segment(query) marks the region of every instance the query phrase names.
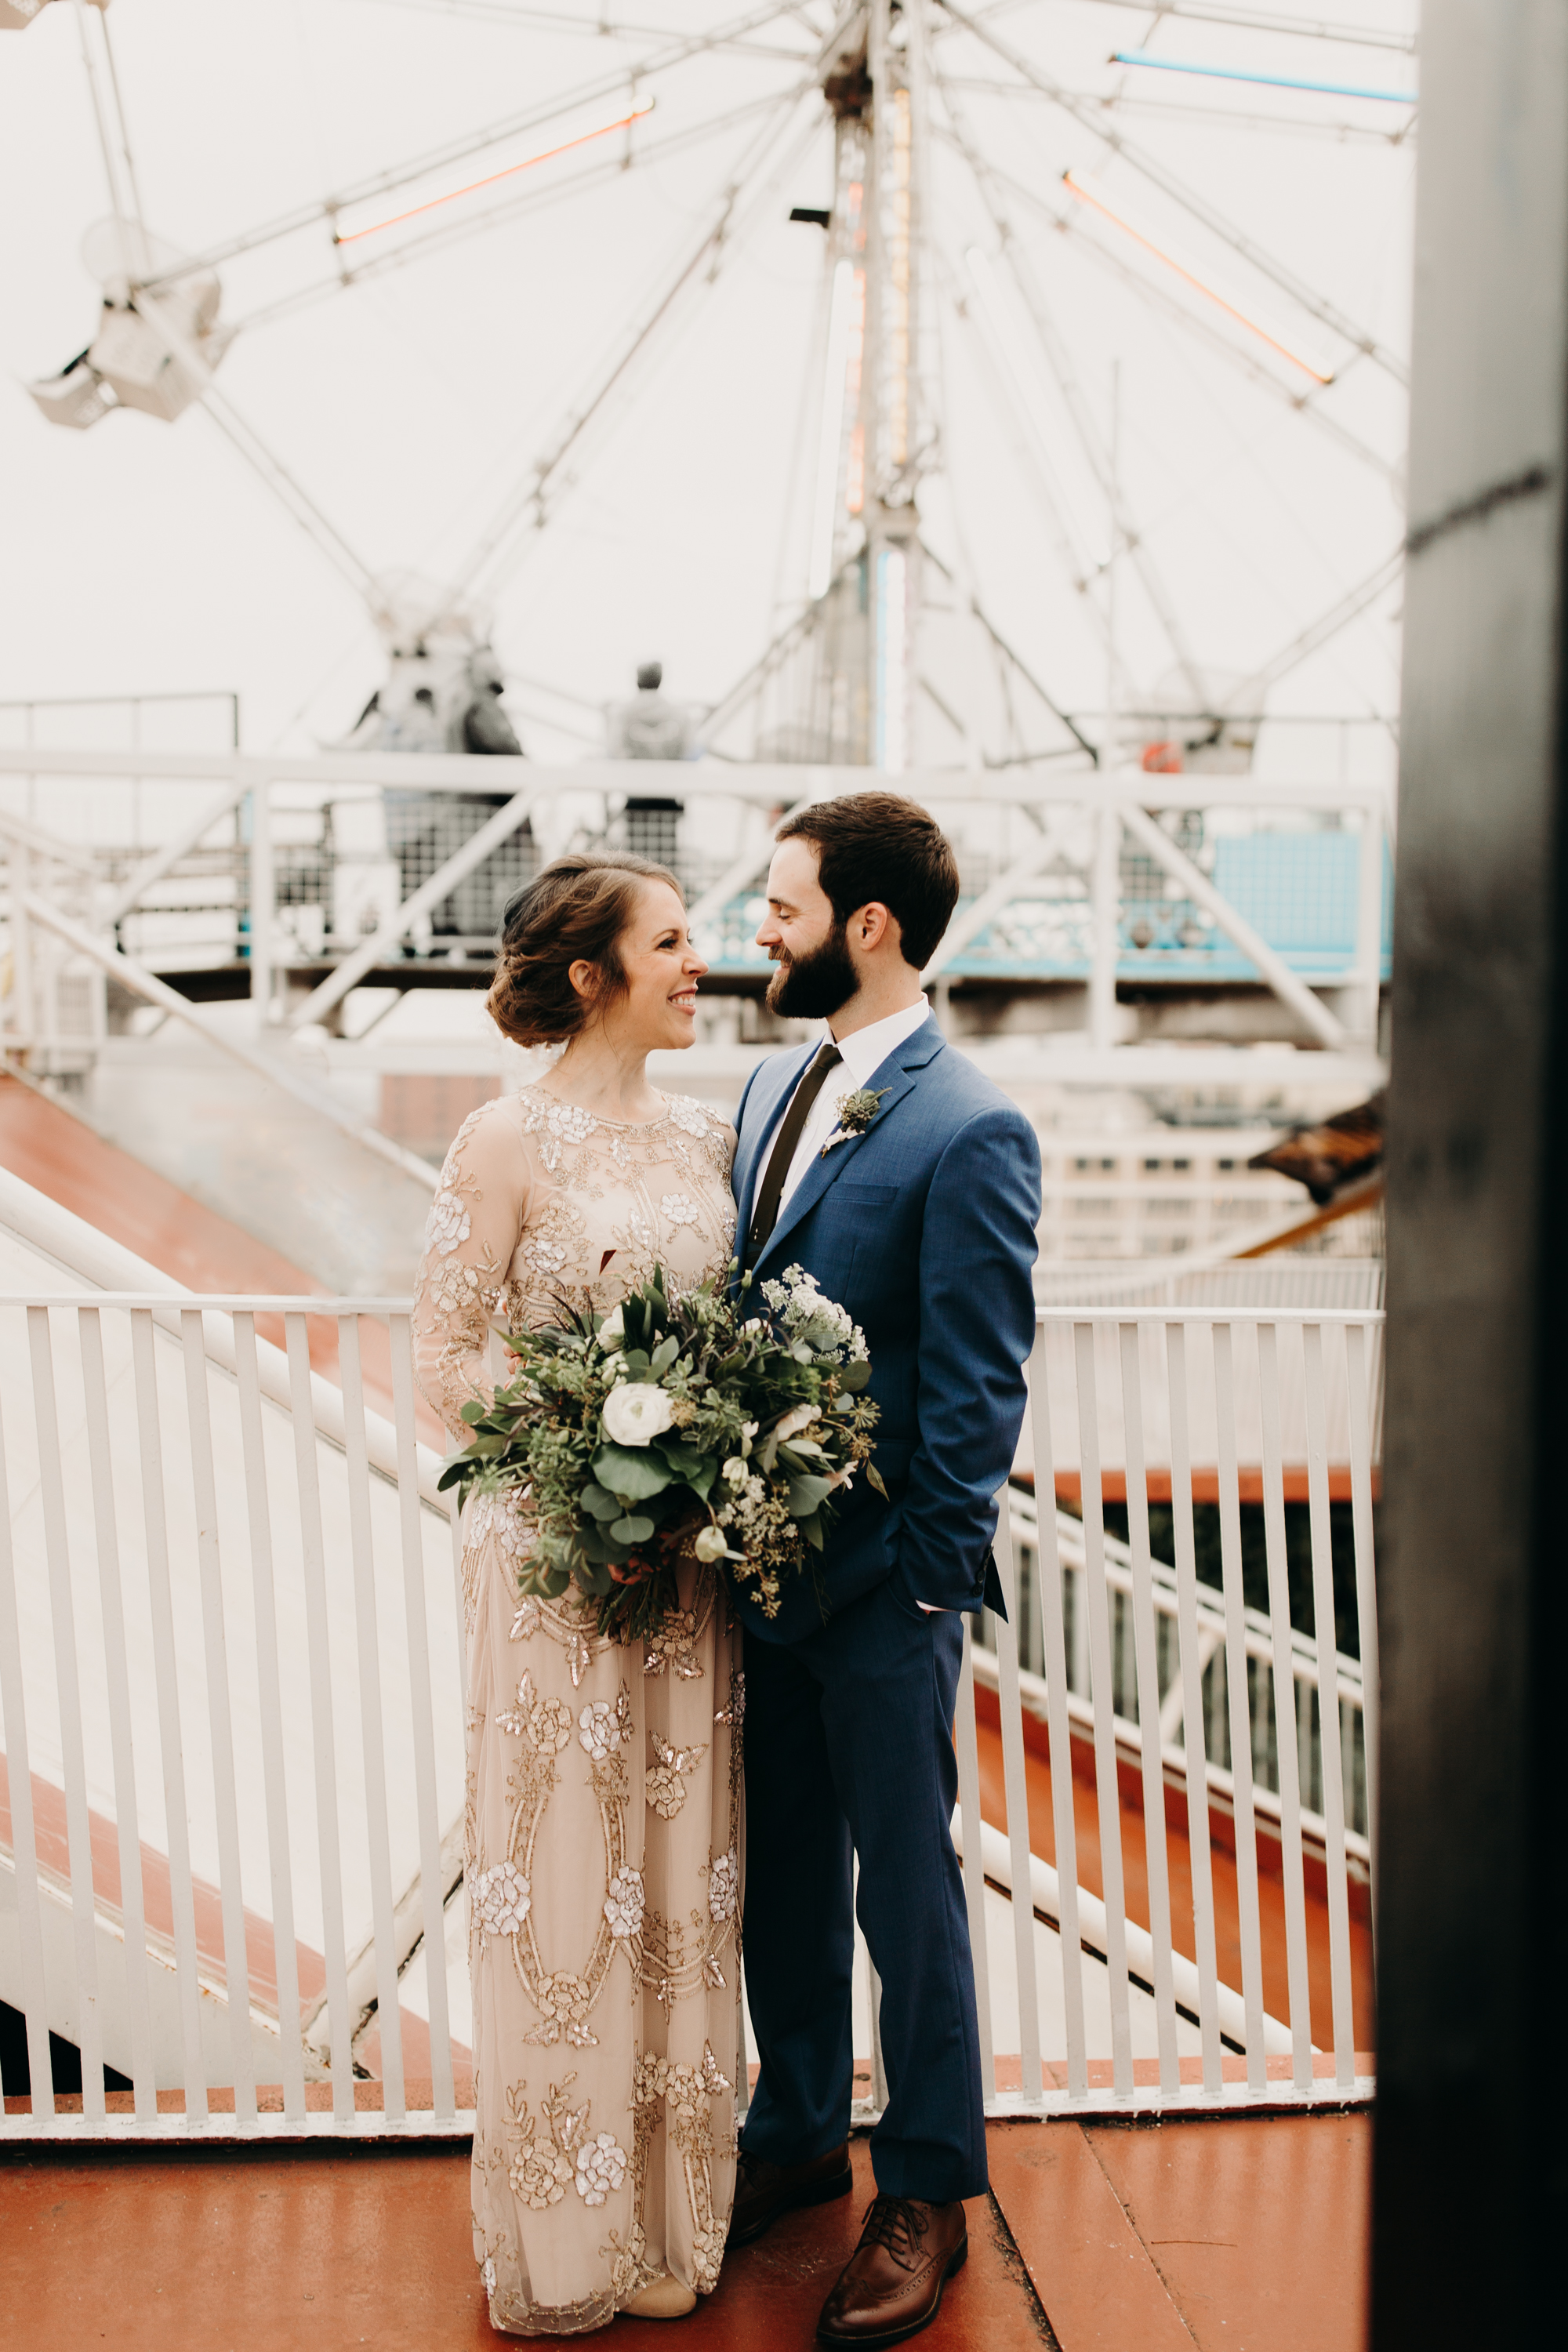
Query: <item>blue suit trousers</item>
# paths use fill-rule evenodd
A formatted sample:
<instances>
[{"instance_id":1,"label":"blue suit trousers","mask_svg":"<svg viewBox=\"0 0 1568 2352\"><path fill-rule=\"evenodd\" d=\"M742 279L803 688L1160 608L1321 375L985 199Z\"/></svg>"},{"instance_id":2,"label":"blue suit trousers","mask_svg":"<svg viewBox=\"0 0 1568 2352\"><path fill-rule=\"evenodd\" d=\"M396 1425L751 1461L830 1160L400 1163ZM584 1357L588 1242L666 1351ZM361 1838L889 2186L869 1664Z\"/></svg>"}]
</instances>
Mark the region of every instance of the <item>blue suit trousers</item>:
<instances>
[{"instance_id":1,"label":"blue suit trousers","mask_svg":"<svg viewBox=\"0 0 1568 2352\"><path fill-rule=\"evenodd\" d=\"M879 2190L944 2202L984 2193L987 2181L975 1995L962 1874L950 1834L957 1777L952 1729L963 1634L958 1614L921 1612L896 1572L804 1638L789 1643L745 1636L747 1878L743 1966L762 2069L741 2142L752 2154L783 2165L809 2160L845 2140L849 2126L854 2057L851 2005L855 1909L881 1982L880 2026L889 2100L870 2144Z\"/></svg>"}]
</instances>

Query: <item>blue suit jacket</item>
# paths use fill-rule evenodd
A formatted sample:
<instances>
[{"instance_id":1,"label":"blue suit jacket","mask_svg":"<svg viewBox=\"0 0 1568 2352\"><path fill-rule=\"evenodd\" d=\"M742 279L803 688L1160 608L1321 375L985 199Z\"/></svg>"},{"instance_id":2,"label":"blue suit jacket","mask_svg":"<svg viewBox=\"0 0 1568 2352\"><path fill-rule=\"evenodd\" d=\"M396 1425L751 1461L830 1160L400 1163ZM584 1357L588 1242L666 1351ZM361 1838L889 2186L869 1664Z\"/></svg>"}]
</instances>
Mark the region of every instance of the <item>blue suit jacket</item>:
<instances>
[{"instance_id":1,"label":"blue suit jacket","mask_svg":"<svg viewBox=\"0 0 1568 2352\"><path fill-rule=\"evenodd\" d=\"M990 1561L998 1490L1010 1470L1026 1403L1025 1372L1036 1327L1032 1276L1041 1202L1039 1149L1030 1122L928 1021L882 1063L869 1083L886 1090L870 1129L816 1157L784 1207L753 1271L758 1283L797 1263L864 1328L872 1360L871 1395L881 1408L875 1456L889 1501L859 1476L844 1503L823 1559L829 1609L839 1609L896 1572L912 1599L963 1612L1002 1603ZM769 1057L753 1073L742 1097L733 1181L743 1235L763 1149L784 1106L816 1049L814 1045ZM822 1623L810 1578L789 1583L781 1612L770 1623L752 1602L741 1603L750 1631L785 1643L804 1638Z\"/></svg>"}]
</instances>

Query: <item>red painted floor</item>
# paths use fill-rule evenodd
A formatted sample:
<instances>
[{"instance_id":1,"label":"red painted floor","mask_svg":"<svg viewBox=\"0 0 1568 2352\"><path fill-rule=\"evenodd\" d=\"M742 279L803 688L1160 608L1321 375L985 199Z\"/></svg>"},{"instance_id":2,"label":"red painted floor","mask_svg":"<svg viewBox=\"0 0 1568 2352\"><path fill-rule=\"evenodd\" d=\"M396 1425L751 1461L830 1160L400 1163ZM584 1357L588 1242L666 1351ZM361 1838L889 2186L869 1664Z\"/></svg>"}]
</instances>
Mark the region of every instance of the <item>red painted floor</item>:
<instances>
[{"instance_id":1,"label":"red painted floor","mask_svg":"<svg viewBox=\"0 0 1568 2352\"><path fill-rule=\"evenodd\" d=\"M493 2344L468 2248L467 2152L230 2157L12 2157L0 2164L0 2302L8 2352L333 2352L364 2344L389 2352L478 2352ZM994 2125L990 2134L993 2195L969 2206L970 2259L922 2341L933 2352L1017 2352L1054 2344L1069 2352L1358 2352L1363 2344L1370 2118L1362 2114L1134 2126ZM719 2287L673 2335L668 2325L616 2321L614 2339L629 2352L664 2341L698 2352L810 2346L820 2305L853 2245L871 2183L867 2143L855 2143L856 2197L788 2220L728 2263Z\"/></svg>"}]
</instances>

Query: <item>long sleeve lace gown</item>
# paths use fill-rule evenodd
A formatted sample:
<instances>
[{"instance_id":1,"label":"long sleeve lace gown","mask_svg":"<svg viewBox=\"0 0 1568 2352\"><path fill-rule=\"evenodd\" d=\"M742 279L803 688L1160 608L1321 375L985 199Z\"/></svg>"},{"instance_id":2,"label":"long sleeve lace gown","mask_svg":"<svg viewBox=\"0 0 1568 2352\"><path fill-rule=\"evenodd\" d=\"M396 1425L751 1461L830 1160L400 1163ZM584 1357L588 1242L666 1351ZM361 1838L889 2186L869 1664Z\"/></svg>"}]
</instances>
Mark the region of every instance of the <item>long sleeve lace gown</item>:
<instances>
[{"instance_id":1,"label":"long sleeve lace gown","mask_svg":"<svg viewBox=\"0 0 1568 2352\"><path fill-rule=\"evenodd\" d=\"M712 1569L686 1570L678 1609L650 1643L630 1648L600 1639L572 1595L552 1603L519 1595L516 1571L533 1540L525 1513L479 1497L467 1512L462 1569L468 1657L466 1826L476 2100L472 2187L474 2242L494 2326L509 2334L574 2334L601 2326L664 2269L701 2294L717 2284L733 2187L739 1985L740 1647ZM675 1097L654 1122L628 1126L601 1119L535 1087L487 1104L465 1123L446 1160L418 1276L415 1332L419 1383L455 1436L466 1438L461 1404L491 1390L488 1337L492 1320L543 1325L558 1317L560 1296L605 1311L661 1262L679 1286L694 1286L729 1260L732 1130L701 1103Z\"/></svg>"}]
</instances>

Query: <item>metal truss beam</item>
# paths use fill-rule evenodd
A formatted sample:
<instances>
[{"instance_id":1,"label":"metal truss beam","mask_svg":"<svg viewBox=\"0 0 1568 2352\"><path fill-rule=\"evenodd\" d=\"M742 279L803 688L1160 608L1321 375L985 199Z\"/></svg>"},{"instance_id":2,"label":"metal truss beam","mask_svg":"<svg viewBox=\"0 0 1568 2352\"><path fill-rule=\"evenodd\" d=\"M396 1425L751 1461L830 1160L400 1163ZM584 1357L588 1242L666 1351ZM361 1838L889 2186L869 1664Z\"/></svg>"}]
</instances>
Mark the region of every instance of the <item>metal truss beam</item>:
<instances>
[{"instance_id":1,"label":"metal truss beam","mask_svg":"<svg viewBox=\"0 0 1568 2352\"><path fill-rule=\"evenodd\" d=\"M541 796L538 788L530 786L513 796L391 915L380 928L321 982L294 1014L289 1025L295 1030L306 1023L319 1022L402 940L417 919L438 904L501 843L513 835Z\"/></svg>"},{"instance_id":2,"label":"metal truss beam","mask_svg":"<svg viewBox=\"0 0 1568 2352\"><path fill-rule=\"evenodd\" d=\"M0 745L0 774L180 782L287 785L473 793L478 789L621 799L630 793L657 793L685 800L714 798L771 807L890 785L921 802L940 805L1085 803L1098 797L1092 770L973 770L962 766L911 768L890 779L872 767L842 763L743 762L717 760L632 762L604 759L556 765L500 756L478 761L470 755L322 751L288 755L89 751ZM1245 807L1263 811L1372 809L1385 821L1388 793L1380 782L1351 780L1263 781L1248 776L1189 772L1158 777L1159 808Z\"/></svg>"},{"instance_id":3,"label":"metal truss beam","mask_svg":"<svg viewBox=\"0 0 1568 2352\"><path fill-rule=\"evenodd\" d=\"M1125 802L1117 810L1123 825L1182 886L1187 896L1210 914L1257 968L1270 988L1300 1018L1325 1049L1341 1050L1350 1042L1344 1026L1189 858L1142 808Z\"/></svg>"}]
</instances>

